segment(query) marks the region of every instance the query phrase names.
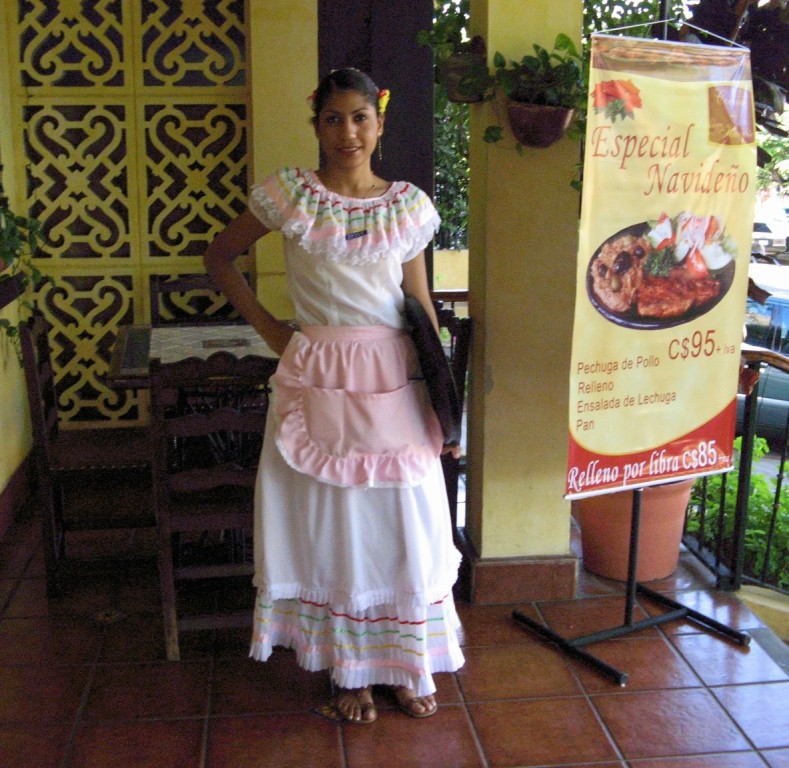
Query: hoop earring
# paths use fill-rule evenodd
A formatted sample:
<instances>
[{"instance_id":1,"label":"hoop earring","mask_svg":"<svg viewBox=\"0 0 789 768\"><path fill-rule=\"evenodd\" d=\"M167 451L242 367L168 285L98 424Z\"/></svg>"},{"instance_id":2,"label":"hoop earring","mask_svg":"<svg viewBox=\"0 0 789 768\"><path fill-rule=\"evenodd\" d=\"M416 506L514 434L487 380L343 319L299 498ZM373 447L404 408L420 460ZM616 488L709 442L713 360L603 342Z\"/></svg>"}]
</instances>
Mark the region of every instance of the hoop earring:
<instances>
[{"instance_id":1,"label":"hoop earring","mask_svg":"<svg viewBox=\"0 0 789 768\"><path fill-rule=\"evenodd\" d=\"M380 135L378 138L377 149L377 153L378 159L379 161L383 159L382 147L382 143Z\"/></svg>"}]
</instances>

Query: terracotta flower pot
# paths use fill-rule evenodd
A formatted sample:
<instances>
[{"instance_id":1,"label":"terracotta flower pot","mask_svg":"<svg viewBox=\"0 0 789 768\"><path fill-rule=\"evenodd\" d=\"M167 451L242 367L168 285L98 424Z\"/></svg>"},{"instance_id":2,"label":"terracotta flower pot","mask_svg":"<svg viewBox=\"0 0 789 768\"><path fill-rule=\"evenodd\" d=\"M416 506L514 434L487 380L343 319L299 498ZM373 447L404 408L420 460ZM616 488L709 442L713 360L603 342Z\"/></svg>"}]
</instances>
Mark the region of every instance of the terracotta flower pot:
<instances>
[{"instance_id":1,"label":"terracotta flower pot","mask_svg":"<svg viewBox=\"0 0 789 768\"><path fill-rule=\"evenodd\" d=\"M487 65L485 55L472 52L461 52L451 56L438 67L440 81L445 85L449 101L457 103L475 103L481 101L484 96L484 88L482 84L487 74Z\"/></svg>"},{"instance_id":2,"label":"terracotta flower pot","mask_svg":"<svg viewBox=\"0 0 789 768\"><path fill-rule=\"evenodd\" d=\"M636 581L652 581L670 576L677 568L685 514L694 480L690 479L643 488L642 495L637 570ZM627 577L633 492L623 491L573 501L573 513L580 526L583 560L583 566L590 572L608 578L624 581Z\"/></svg>"},{"instance_id":3,"label":"terracotta flower pot","mask_svg":"<svg viewBox=\"0 0 789 768\"><path fill-rule=\"evenodd\" d=\"M547 148L561 139L572 121L574 110L567 108L533 104L509 100L508 105L508 113L511 129L518 142L526 146L537 148Z\"/></svg>"}]
</instances>

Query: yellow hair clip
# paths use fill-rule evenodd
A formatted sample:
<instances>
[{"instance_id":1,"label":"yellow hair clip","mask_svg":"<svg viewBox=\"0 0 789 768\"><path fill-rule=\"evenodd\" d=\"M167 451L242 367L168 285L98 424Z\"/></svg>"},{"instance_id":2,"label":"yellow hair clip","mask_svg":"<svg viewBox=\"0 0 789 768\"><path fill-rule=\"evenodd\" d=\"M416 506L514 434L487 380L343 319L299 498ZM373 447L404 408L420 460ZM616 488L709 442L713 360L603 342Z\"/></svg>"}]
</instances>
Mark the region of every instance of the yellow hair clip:
<instances>
[{"instance_id":1,"label":"yellow hair clip","mask_svg":"<svg viewBox=\"0 0 789 768\"><path fill-rule=\"evenodd\" d=\"M390 89L381 89L378 94L378 112L381 116L385 113L390 99Z\"/></svg>"}]
</instances>

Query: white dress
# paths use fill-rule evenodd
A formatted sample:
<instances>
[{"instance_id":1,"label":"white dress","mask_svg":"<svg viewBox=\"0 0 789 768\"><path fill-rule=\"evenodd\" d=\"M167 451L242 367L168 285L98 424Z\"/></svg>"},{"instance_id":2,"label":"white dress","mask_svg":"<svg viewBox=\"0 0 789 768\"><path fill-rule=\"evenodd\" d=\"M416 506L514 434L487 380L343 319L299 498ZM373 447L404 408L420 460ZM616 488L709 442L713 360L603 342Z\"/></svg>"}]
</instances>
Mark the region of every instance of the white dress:
<instances>
[{"instance_id":1,"label":"white dress","mask_svg":"<svg viewBox=\"0 0 789 768\"><path fill-rule=\"evenodd\" d=\"M250 656L265 661L277 645L295 649L298 663L308 670L330 669L335 684L348 689L375 684L406 685L422 696L436 691L431 673L457 670L463 663L458 637L459 622L451 594L461 558L452 541L451 523L439 454L441 441L434 414L425 415L424 385L413 380L418 369L412 343L402 332L402 264L424 250L439 222L429 197L408 182L394 182L382 197L362 200L343 197L327 190L312 171L290 168L270 176L252 190L248 207L267 227L284 233L287 280L300 328L280 361L260 462L255 537L255 585L258 591ZM384 405L367 408L354 425L356 396ZM422 434L412 434L410 422L419 423Z\"/></svg>"}]
</instances>

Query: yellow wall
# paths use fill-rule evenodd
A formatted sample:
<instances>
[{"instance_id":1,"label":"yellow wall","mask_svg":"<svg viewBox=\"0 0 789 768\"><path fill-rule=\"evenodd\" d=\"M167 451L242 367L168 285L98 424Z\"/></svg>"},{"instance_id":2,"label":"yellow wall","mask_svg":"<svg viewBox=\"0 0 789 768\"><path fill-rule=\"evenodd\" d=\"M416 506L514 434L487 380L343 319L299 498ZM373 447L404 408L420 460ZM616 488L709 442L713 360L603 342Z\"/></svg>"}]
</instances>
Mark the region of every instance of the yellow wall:
<instances>
[{"instance_id":1,"label":"yellow wall","mask_svg":"<svg viewBox=\"0 0 789 768\"><path fill-rule=\"evenodd\" d=\"M481 134L494 117L492 105L472 106L470 266L469 270L470 312L475 321L470 406L467 530L483 559L492 558L566 554L569 550L569 504L563 500L567 439L567 381L572 323L579 196L569 187L579 156L579 145L566 139L548 149L515 151L515 141L507 128L504 140L495 146L482 143ZM558 31L580 40L582 3L571 0L472 0L472 28L486 39L490 59L497 50L512 60L531 52L535 42L550 49Z\"/></svg>"},{"instance_id":2,"label":"yellow wall","mask_svg":"<svg viewBox=\"0 0 789 768\"><path fill-rule=\"evenodd\" d=\"M0 338L0 433L2 437L2 448L0 452L0 492L4 490L12 476L28 453L31 445L31 434L27 406L27 396L21 368L14 348L3 334ZM9 319L12 323L17 321L17 307L13 306L0 311L0 317Z\"/></svg>"},{"instance_id":3,"label":"yellow wall","mask_svg":"<svg viewBox=\"0 0 789 768\"><path fill-rule=\"evenodd\" d=\"M318 42L317 3L313 0L251 0L250 5L251 55L251 91L253 122L253 158L251 180L257 182L283 165L315 167L318 160L317 142L310 121L311 113L308 98L317 85L318 65ZM284 274L281 238L269 236L258 244L258 293L266 307L276 316L289 318L293 316L293 308L287 297Z\"/></svg>"},{"instance_id":4,"label":"yellow wall","mask_svg":"<svg viewBox=\"0 0 789 768\"><path fill-rule=\"evenodd\" d=\"M2 440L0 451L0 492L5 489L9 481L27 454L32 441L27 406L27 399L23 375L15 350L4 334L0 334L0 433ZM8 85L9 69L8 57L16 49L9 42L7 19L14 9L9 3L0 14L0 41L5 41L4 51L0 58L0 115L9 116L12 112ZM11 208L15 208L15 175L13 165L3 159L14 157L11 144L11 131L0 121L0 160L4 162L3 175L4 191L10 200ZM17 304L0 309L0 317L16 323L18 319Z\"/></svg>"},{"instance_id":5,"label":"yellow wall","mask_svg":"<svg viewBox=\"0 0 789 768\"><path fill-rule=\"evenodd\" d=\"M442 250L433 250L433 287L440 290L459 289L468 289L468 250Z\"/></svg>"}]
</instances>

